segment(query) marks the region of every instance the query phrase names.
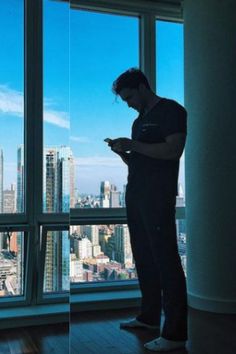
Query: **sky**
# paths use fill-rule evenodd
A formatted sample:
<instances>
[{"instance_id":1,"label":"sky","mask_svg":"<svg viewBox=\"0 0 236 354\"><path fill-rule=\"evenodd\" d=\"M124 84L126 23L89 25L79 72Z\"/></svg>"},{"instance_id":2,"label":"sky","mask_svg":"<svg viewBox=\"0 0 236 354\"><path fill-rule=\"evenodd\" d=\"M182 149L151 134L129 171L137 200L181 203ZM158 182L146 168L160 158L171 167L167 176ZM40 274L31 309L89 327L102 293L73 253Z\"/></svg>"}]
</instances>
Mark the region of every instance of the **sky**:
<instances>
[{"instance_id":1,"label":"sky","mask_svg":"<svg viewBox=\"0 0 236 354\"><path fill-rule=\"evenodd\" d=\"M108 180L121 190L127 179L127 168L119 158L107 146L102 140L107 137L114 138L121 136L130 137L132 122L137 116L137 112L129 108L111 92L112 83L120 73L134 66L139 67L138 28L138 18L71 10L66 3L44 0L44 45L43 49L44 107L44 146L70 145L76 162L76 186L80 193L98 194L101 180ZM9 188L11 182L16 182L16 156L17 146L23 143L23 81L23 0L9 0L1 3L0 20L1 53L0 80L0 120L1 124L0 135L1 140L0 145L4 154L4 188ZM161 96L172 98L183 104L183 25L157 21L157 93ZM183 172L180 172L180 182L184 183Z\"/></svg>"}]
</instances>

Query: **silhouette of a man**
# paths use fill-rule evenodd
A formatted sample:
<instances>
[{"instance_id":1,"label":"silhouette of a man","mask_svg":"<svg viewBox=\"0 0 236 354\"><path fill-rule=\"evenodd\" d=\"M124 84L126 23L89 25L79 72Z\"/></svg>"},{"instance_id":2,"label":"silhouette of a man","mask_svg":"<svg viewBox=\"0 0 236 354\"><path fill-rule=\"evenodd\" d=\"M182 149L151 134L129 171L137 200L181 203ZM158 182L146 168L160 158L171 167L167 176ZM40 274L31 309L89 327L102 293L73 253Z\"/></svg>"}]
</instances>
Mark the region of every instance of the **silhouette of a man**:
<instances>
[{"instance_id":1,"label":"silhouette of a man","mask_svg":"<svg viewBox=\"0 0 236 354\"><path fill-rule=\"evenodd\" d=\"M126 197L127 217L130 234L132 250L135 261L142 296L141 313L134 319L121 323L121 328L127 328L142 327L152 329L160 329L161 312L163 308L165 317L164 324L159 337L150 342L145 344L146 348L155 351L167 351L184 347L187 339L187 301L185 277L178 252L175 219L175 211L179 166L179 160L184 149L187 131L186 125L187 115L186 110L175 101L157 96L151 89L146 76L138 69L132 68L121 74L114 82L112 89L115 94L120 96L122 100L139 113L132 126L132 139L123 137L109 141L109 145L113 151L119 155L128 166L128 182L126 190Z\"/></svg>"}]
</instances>

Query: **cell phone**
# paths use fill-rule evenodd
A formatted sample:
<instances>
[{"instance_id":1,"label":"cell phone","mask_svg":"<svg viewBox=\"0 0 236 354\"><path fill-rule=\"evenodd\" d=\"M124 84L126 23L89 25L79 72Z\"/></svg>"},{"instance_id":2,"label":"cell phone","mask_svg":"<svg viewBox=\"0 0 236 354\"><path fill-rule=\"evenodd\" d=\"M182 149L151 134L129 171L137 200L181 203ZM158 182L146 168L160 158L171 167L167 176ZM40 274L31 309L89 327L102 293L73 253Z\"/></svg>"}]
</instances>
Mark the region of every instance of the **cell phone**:
<instances>
[{"instance_id":1,"label":"cell phone","mask_svg":"<svg viewBox=\"0 0 236 354\"><path fill-rule=\"evenodd\" d=\"M107 143L111 143L113 141L111 140L113 139L107 138L103 140Z\"/></svg>"}]
</instances>

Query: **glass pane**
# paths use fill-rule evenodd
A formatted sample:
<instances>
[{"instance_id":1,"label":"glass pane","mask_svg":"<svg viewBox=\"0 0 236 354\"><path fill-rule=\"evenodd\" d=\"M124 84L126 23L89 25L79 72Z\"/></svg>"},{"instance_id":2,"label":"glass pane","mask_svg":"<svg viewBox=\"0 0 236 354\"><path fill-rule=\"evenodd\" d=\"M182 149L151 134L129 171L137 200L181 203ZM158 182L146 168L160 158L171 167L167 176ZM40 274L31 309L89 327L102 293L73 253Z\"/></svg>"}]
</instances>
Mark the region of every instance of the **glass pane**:
<instances>
[{"instance_id":1,"label":"glass pane","mask_svg":"<svg viewBox=\"0 0 236 354\"><path fill-rule=\"evenodd\" d=\"M124 280L137 278L137 276L131 249L129 231L127 225L119 224L115 225L89 225L71 226L70 245L71 252L70 257L70 276L71 282L111 281L116 280Z\"/></svg>"},{"instance_id":2,"label":"glass pane","mask_svg":"<svg viewBox=\"0 0 236 354\"><path fill-rule=\"evenodd\" d=\"M131 67L139 65L139 41L138 18L132 17L88 12L77 10L71 10L70 25L70 105L71 130L70 143L76 162L75 185L75 197L73 207L89 208L98 207L122 207L124 202L123 193L127 175L127 168L120 158L111 152L104 141L106 137L115 138L122 136L130 137L132 123L137 114L130 110L114 96L111 90L112 84L119 74ZM81 27L84 31L78 31Z\"/></svg>"},{"instance_id":3,"label":"glass pane","mask_svg":"<svg viewBox=\"0 0 236 354\"><path fill-rule=\"evenodd\" d=\"M0 234L0 297L9 296L24 295L24 259L25 255L24 244L24 232L5 232Z\"/></svg>"},{"instance_id":4,"label":"glass pane","mask_svg":"<svg viewBox=\"0 0 236 354\"><path fill-rule=\"evenodd\" d=\"M70 279L71 283L84 282L93 282L137 279L137 274L131 248L129 230L126 224L114 224L112 225L85 225L71 226L70 231ZM176 220L177 239L179 251L184 271L186 275L186 227L185 218ZM178 197L178 206L183 206L183 198Z\"/></svg>"},{"instance_id":5,"label":"glass pane","mask_svg":"<svg viewBox=\"0 0 236 354\"><path fill-rule=\"evenodd\" d=\"M176 221L177 237L178 247L179 253L181 260L182 266L186 277L187 275L187 271L186 252L186 220L184 219L180 219Z\"/></svg>"},{"instance_id":6,"label":"glass pane","mask_svg":"<svg viewBox=\"0 0 236 354\"><path fill-rule=\"evenodd\" d=\"M161 21L157 20L156 23L156 45L157 85L156 89L159 96L176 100L180 104L184 105L184 65L183 34L183 24ZM185 197L185 176L184 169L185 159L183 154L180 161L179 182L179 195Z\"/></svg>"},{"instance_id":7,"label":"glass pane","mask_svg":"<svg viewBox=\"0 0 236 354\"><path fill-rule=\"evenodd\" d=\"M44 55L43 59L44 69L43 73L44 91L44 149L43 180L43 212L69 212L70 204L70 187L73 191L73 170L74 162L71 150L69 146L69 4L65 3L48 0L44 0L44 14L43 18L44 30L43 36L44 42L43 51Z\"/></svg>"},{"instance_id":8,"label":"glass pane","mask_svg":"<svg viewBox=\"0 0 236 354\"><path fill-rule=\"evenodd\" d=\"M24 134L24 0L17 0L1 1L0 22L1 53L0 60L0 125L1 123L0 135L0 213L19 213L24 212L24 156L23 152ZM11 133L14 132L14 137Z\"/></svg>"},{"instance_id":9,"label":"glass pane","mask_svg":"<svg viewBox=\"0 0 236 354\"><path fill-rule=\"evenodd\" d=\"M44 274L44 293L55 292L69 291L69 256L70 244L68 235L68 231L47 231L46 246L45 263Z\"/></svg>"}]
</instances>

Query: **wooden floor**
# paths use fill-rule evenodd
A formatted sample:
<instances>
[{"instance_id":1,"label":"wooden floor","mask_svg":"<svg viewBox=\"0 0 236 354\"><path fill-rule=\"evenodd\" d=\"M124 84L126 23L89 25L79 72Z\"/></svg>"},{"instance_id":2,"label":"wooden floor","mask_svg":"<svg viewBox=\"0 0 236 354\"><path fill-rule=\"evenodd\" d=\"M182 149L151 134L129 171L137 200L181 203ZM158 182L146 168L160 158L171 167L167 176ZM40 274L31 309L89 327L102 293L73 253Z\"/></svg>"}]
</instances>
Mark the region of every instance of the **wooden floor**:
<instances>
[{"instance_id":1,"label":"wooden floor","mask_svg":"<svg viewBox=\"0 0 236 354\"><path fill-rule=\"evenodd\" d=\"M132 309L121 309L123 310L104 311L76 313L71 315L70 334L68 324L61 324L49 325L2 330L0 332L0 354L145 354L152 353L144 349L143 344L159 335L157 332L140 329L132 330L120 330L119 325L120 321L130 318L136 315L136 310ZM189 309L189 338L187 350L182 350L174 351L175 354L236 354L236 315L223 315L215 314Z\"/></svg>"},{"instance_id":2,"label":"wooden floor","mask_svg":"<svg viewBox=\"0 0 236 354\"><path fill-rule=\"evenodd\" d=\"M120 330L119 325L120 321L136 316L136 310L122 310L71 314L70 339L70 354L144 354L153 353L143 348L144 343L158 336L158 333L148 331L143 329L129 330ZM236 354L236 315L222 315L189 309L189 340L187 346L187 350L177 350L172 353L179 354Z\"/></svg>"},{"instance_id":3,"label":"wooden floor","mask_svg":"<svg viewBox=\"0 0 236 354\"><path fill-rule=\"evenodd\" d=\"M56 324L52 325L37 326L21 328L12 329L0 330L0 354L65 354L69 353L69 324Z\"/></svg>"}]
</instances>

